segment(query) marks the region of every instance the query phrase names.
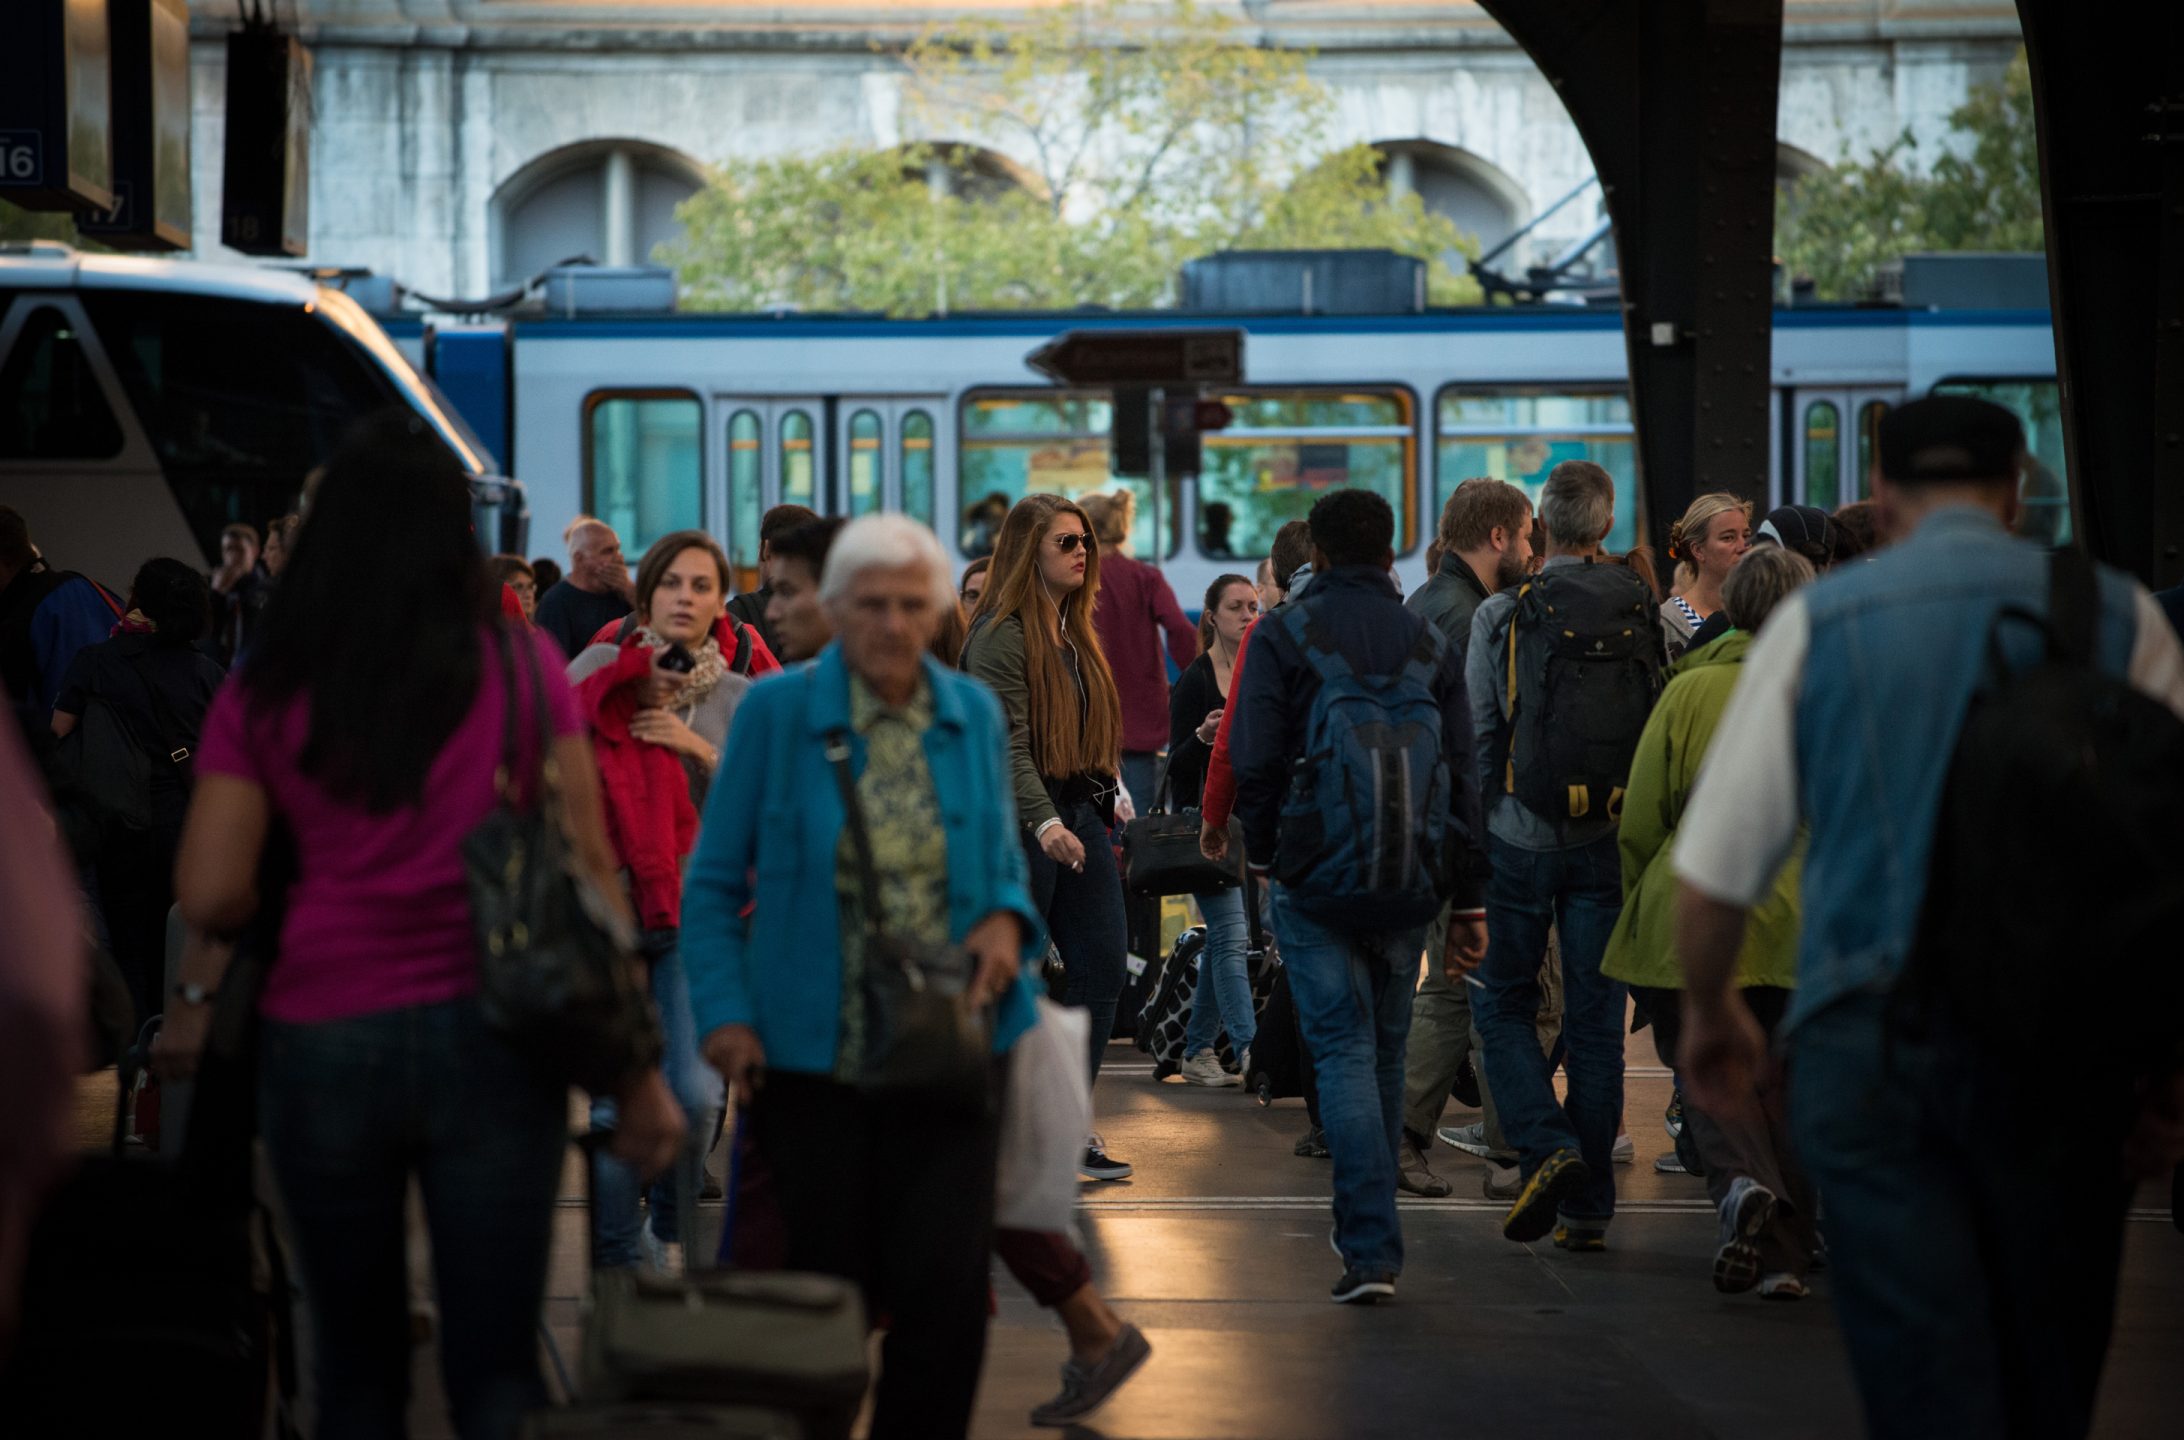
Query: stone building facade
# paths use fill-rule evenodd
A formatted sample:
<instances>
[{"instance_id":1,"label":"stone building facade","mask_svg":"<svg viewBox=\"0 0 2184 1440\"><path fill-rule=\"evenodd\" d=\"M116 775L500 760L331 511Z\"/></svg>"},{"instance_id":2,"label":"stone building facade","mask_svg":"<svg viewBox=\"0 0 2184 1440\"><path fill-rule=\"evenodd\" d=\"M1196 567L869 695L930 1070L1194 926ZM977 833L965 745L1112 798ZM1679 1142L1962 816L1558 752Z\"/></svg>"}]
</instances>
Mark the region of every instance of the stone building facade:
<instances>
[{"instance_id":1,"label":"stone building facade","mask_svg":"<svg viewBox=\"0 0 2184 1440\"><path fill-rule=\"evenodd\" d=\"M1006 17L1068 0L1017 0L1010 4L891 0L279 0L275 13L296 25L315 56L310 259L373 268L430 295L479 295L575 252L616 264L642 260L675 232L673 209L717 159L960 137L907 135L900 48L933 22L964 13ZM1313 71L1337 98L1337 141L1373 143L1389 156L1388 174L1490 246L1592 176L1588 155L1553 88L1483 9L1459 0L1200 0L1234 14L1271 44L1310 49ZM1788 0L1778 133L1783 177L1912 134L1929 160L1946 141L1949 114L1975 85L1999 76L2020 45L2015 9L2004 0ZM224 46L237 0L192 0L197 255L216 256L224 122ZM1599 213L1596 189L1542 223L1527 242L1533 256L1549 254L1590 229ZM992 166L1004 174L1016 158L996 139Z\"/></svg>"}]
</instances>

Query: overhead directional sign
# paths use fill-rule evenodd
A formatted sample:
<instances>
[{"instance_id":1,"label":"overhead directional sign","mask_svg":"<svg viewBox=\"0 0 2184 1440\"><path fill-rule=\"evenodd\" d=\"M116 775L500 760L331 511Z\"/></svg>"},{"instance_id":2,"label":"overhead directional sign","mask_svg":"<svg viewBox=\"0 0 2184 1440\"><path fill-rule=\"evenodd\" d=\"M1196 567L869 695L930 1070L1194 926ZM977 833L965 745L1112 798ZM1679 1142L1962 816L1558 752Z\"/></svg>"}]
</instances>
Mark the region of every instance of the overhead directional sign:
<instances>
[{"instance_id":1,"label":"overhead directional sign","mask_svg":"<svg viewBox=\"0 0 2184 1440\"><path fill-rule=\"evenodd\" d=\"M1093 387L1239 383L1244 377L1244 331L1235 328L1182 330L1071 330L1026 356L1026 365L1062 385Z\"/></svg>"}]
</instances>

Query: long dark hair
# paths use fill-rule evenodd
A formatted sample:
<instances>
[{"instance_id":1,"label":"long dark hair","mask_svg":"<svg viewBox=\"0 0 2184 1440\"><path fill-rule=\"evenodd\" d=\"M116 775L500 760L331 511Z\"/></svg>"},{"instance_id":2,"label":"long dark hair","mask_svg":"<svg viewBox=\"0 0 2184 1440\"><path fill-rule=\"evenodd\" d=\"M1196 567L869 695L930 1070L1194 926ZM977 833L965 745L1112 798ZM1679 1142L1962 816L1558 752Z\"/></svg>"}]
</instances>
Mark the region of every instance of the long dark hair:
<instances>
[{"instance_id":1,"label":"long dark hair","mask_svg":"<svg viewBox=\"0 0 2184 1440\"><path fill-rule=\"evenodd\" d=\"M481 680L480 630L497 612L484 557L473 536L467 478L451 451L417 416L389 410L359 423L328 462L240 679L254 701L271 704L303 696L309 703L309 728L300 768L337 796L381 813L419 802L433 761L470 709Z\"/></svg>"}]
</instances>

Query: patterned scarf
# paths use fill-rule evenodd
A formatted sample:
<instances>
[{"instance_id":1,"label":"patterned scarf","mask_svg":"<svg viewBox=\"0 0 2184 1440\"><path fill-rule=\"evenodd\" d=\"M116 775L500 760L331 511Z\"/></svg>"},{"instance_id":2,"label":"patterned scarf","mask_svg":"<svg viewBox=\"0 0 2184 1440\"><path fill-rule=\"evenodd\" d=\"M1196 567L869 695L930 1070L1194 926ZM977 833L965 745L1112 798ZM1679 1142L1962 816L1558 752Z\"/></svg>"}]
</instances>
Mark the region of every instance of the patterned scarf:
<instances>
[{"instance_id":1,"label":"patterned scarf","mask_svg":"<svg viewBox=\"0 0 2184 1440\"><path fill-rule=\"evenodd\" d=\"M127 634L156 634L156 624L139 610L132 608L109 630L109 638Z\"/></svg>"},{"instance_id":2,"label":"patterned scarf","mask_svg":"<svg viewBox=\"0 0 2184 1440\"><path fill-rule=\"evenodd\" d=\"M694 652L696 665L685 677L686 682L680 696L680 702L686 713L695 709L727 673L727 664L715 637L709 633L702 645ZM666 649L670 642L647 626L640 625L633 635L637 642L650 650Z\"/></svg>"}]
</instances>

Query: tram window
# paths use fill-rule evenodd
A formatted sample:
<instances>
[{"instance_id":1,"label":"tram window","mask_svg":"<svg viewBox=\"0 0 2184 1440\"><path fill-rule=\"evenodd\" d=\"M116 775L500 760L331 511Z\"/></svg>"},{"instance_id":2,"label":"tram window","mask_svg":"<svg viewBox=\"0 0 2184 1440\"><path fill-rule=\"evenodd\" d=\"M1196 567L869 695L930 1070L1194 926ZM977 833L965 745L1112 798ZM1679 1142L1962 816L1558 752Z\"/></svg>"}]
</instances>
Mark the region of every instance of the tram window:
<instances>
[{"instance_id":1,"label":"tram window","mask_svg":"<svg viewBox=\"0 0 2184 1440\"><path fill-rule=\"evenodd\" d=\"M861 409L853 415L849 423L848 486L849 513L853 517L873 513L881 508L883 499L881 477L882 445L882 424L877 412Z\"/></svg>"},{"instance_id":2,"label":"tram window","mask_svg":"<svg viewBox=\"0 0 2184 1440\"><path fill-rule=\"evenodd\" d=\"M2025 430L2027 463L2020 481L2021 512L2017 533L2054 548L2070 543L2074 533L2072 499L2062 423L2059 389L2054 379L1949 379L1935 385L1932 393L1974 396L2015 412Z\"/></svg>"},{"instance_id":3,"label":"tram window","mask_svg":"<svg viewBox=\"0 0 2184 1440\"><path fill-rule=\"evenodd\" d=\"M0 373L0 460L74 460L110 458L122 449L122 432L81 343L67 317L56 308L42 307L30 313Z\"/></svg>"},{"instance_id":4,"label":"tram window","mask_svg":"<svg viewBox=\"0 0 2184 1440\"><path fill-rule=\"evenodd\" d=\"M905 413L900 423L902 510L909 517L929 526L934 522L934 428L932 416L921 410Z\"/></svg>"},{"instance_id":5,"label":"tram window","mask_svg":"<svg viewBox=\"0 0 2184 1440\"><path fill-rule=\"evenodd\" d=\"M732 415L727 430L728 490L730 513L730 541L728 549L738 591L758 588L759 544L764 505L762 435L761 420L755 411L743 410Z\"/></svg>"},{"instance_id":6,"label":"tram window","mask_svg":"<svg viewBox=\"0 0 2184 1440\"><path fill-rule=\"evenodd\" d=\"M1275 533L1288 521L1304 518L1316 500L1332 489L1352 487L1370 490L1386 499L1397 516L1396 550L1410 550L1415 529L1410 484L1413 442L1410 399L1404 391L1328 391L1240 391L1219 396L1234 416L1230 428L1203 436L1197 526L1199 549L1210 559L1255 559L1269 553Z\"/></svg>"},{"instance_id":7,"label":"tram window","mask_svg":"<svg viewBox=\"0 0 2184 1440\"><path fill-rule=\"evenodd\" d=\"M1804 504L1831 511L1838 506L1840 499L1840 419L1838 407L1832 402L1820 401L1806 405L1803 422L1804 483Z\"/></svg>"},{"instance_id":8,"label":"tram window","mask_svg":"<svg viewBox=\"0 0 2184 1440\"><path fill-rule=\"evenodd\" d=\"M613 527L623 539L627 554L640 555L661 535L701 525L700 402L692 394L596 394L587 401L585 510Z\"/></svg>"},{"instance_id":9,"label":"tram window","mask_svg":"<svg viewBox=\"0 0 2184 1440\"><path fill-rule=\"evenodd\" d=\"M1878 425L1891 408L1887 402L1874 400L1865 402L1859 413L1856 453L1856 471L1850 482L1850 500L1862 500L1870 496L1870 478L1877 449Z\"/></svg>"},{"instance_id":10,"label":"tram window","mask_svg":"<svg viewBox=\"0 0 2184 1440\"><path fill-rule=\"evenodd\" d=\"M779 486L781 503L794 503L814 507L816 469L813 442L813 424L808 412L797 410L782 415L779 426L780 466Z\"/></svg>"},{"instance_id":11,"label":"tram window","mask_svg":"<svg viewBox=\"0 0 2184 1440\"><path fill-rule=\"evenodd\" d=\"M1635 445L1629 399L1623 389L1551 389L1540 387L1455 389L1443 389L1437 400L1436 523L1441 509L1465 479L1490 475L1521 487L1536 506L1546 479L1555 466L1567 460L1587 460L1603 467L1614 481L1614 522L1604 544L1610 551L1628 551L1641 531Z\"/></svg>"},{"instance_id":12,"label":"tram window","mask_svg":"<svg viewBox=\"0 0 2184 1440\"><path fill-rule=\"evenodd\" d=\"M80 298L156 452L171 489L208 558L217 554L219 530L231 521L261 522L295 508L305 474L328 457L357 419L404 400L392 383L356 346L327 323L300 308L239 302L224 297L114 290L83 293Z\"/></svg>"},{"instance_id":13,"label":"tram window","mask_svg":"<svg viewBox=\"0 0 2184 1440\"><path fill-rule=\"evenodd\" d=\"M1103 396L1034 391L1010 393L985 391L967 398L962 406L958 457L959 497L965 509L959 519L959 548L966 557L989 556L1009 508L1027 493L1054 493L1074 498L1126 489L1137 497L1137 520L1131 537L1134 551L1141 556L1155 553L1155 537L1151 481L1141 477L1115 477L1109 471L1110 402ZM1171 504L1160 507L1165 554L1174 554L1176 532Z\"/></svg>"}]
</instances>

